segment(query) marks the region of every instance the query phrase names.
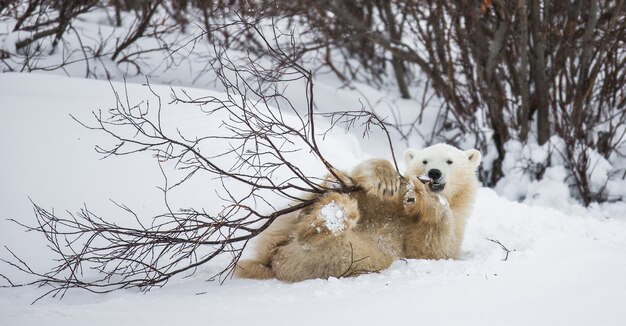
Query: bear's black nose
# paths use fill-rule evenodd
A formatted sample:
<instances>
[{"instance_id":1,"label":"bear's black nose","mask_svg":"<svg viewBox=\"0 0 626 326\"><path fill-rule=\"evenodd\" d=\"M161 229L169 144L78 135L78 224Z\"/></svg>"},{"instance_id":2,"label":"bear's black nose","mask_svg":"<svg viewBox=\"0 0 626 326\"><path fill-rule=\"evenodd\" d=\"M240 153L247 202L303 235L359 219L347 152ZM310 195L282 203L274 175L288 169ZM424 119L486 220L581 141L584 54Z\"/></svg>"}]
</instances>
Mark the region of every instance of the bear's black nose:
<instances>
[{"instance_id":1,"label":"bear's black nose","mask_svg":"<svg viewBox=\"0 0 626 326\"><path fill-rule=\"evenodd\" d=\"M428 177L435 181L439 180L442 176L442 172L438 169L432 169L428 171Z\"/></svg>"}]
</instances>

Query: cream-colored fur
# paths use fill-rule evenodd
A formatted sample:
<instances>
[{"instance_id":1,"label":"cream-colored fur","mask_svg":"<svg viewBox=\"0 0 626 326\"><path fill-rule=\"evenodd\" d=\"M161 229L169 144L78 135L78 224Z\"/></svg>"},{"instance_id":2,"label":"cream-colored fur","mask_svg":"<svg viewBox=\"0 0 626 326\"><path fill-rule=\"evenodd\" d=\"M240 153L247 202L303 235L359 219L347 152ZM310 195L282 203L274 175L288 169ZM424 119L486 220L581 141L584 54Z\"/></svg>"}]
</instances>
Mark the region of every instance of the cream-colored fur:
<instances>
[{"instance_id":1,"label":"cream-colored fur","mask_svg":"<svg viewBox=\"0 0 626 326\"><path fill-rule=\"evenodd\" d=\"M404 178L400 178L388 161L379 159L369 160L358 165L349 176L344 173L336 172L342 180L363 187L363 191L351 194L328 193L320 197L315 204L300 211L281 217L260 235L255 259L239 261L236 271L237 277L262 279L273 278L293 282L314 278L341 277L379 271L386 268L398 258L455 259L459 256L466 219L470 213L477 185L475 173L481 155L477 150L461 151L449 145L438 144L419 151L408 149L404 155L407 168ZM436 194L416 177L426 174L431 167L442 171L445 188ZM340 230L329 230L321 210L331 203L341 208L343 218Z\"/></svg>"},{"instance_id":2,"label":"cream-colored fur","mask_svg":"<svg viewBox=\"0 0 626 326\"><path fill-rule=\"evenodd\" d=\"M429 169L434 168L441 170L445 184L445 189L439 194L446 198L450 206L453 213L455 234L454 241L455 257L459 255L463 239L466 222L471 212L478 186L478 181L476 176L476 172L481 160L481 155L479 151L473 149L462 151L453 146L445 144L437 144L421 150L407 149L404 154L404 158L407 168L404 175L411 176L419 176L427 174ZM425 160L428 164L423 164ZM448 164L449 160L453 164Z\"/></svg>"}]
</instances>

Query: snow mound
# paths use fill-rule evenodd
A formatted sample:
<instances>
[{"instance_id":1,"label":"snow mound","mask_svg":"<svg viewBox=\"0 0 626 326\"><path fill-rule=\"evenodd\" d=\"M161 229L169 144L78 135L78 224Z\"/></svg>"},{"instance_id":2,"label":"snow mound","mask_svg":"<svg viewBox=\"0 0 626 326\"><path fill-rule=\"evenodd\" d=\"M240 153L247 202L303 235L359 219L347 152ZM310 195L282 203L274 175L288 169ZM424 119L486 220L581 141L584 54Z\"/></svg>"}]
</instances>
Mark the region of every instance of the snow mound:
<instances>
[{"instance_id":1,"label":"snow mound","mask_svg":"<svg viewBox=\"0 0 626 326\"><path fill-rule=\"evenodd\" d=\"M49 289L36 287L0 288L0 325L159 325L185 324L190 325L321 325L325 324L394 325L428 324L457 325L626 325L626 277L626 224L624 203L605 203L565 210L566 203L552 197L541 205L511 201L483 187L478 191L475 206L467 225L460 260L415 260L397 261L388 270L351 278L306 281L292 284L271 280L266 281L233 279L223 282L206 282L222 268L219 262L200 265L194 275L185 275L145 294L130 290L98 295L84 291L68 291L62 301L49 297L33 305L29 303ZM52 257L41 237L7 221L9 217L30 225L34 220L29 196L46 208L53 207L60 213L81 207L83 202L95 211L123 223L125 218L109 199L128 204L134 209L149 216L159 212L163 194L156 186L163 182L159 166L149 154L104 160L93 149L94 144L107 144L107 138L82 128L69 117L68 113L84 119L90 111L115 105L107 82L50 76L0 73L0 218L0 243L9 247L39 270L50 268ZM339 135L328 138L323 146L329 161L344 164L340 169L347 169L368 156L361 148L376 150L373 145L359 146L353 137ZM216 204L220 200L204 182L182 196L187 201ZM201 133L207 130L195 114L182 109L176 111L178 121ZM343 212L336 203L323 208L331 229ZM12 268L0 263L0 272L19 281L28 281ZM531 180L509 178L507 188L528 185ZM128 84L128 92L142 98L139 85ZM170 88L154 85L155 91L168 93ZM509 250L508 255L502 247L486 239L496 239ZM317 92L321 98L333 99L329 92ZM555 181L562 171L553 170ZM4 250L0 257L8 258Z\"/></svg>"}]
</instances>

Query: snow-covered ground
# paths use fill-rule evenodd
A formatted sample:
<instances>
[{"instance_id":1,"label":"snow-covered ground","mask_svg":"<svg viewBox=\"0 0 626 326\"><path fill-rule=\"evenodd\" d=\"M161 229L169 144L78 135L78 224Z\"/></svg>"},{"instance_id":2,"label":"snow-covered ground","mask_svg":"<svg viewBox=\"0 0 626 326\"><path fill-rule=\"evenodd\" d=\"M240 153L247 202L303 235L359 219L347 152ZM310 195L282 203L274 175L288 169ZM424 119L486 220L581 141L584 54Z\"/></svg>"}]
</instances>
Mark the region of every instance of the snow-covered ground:
<instances>
[{"instance_id":1,"label":"snow-covered ground","mask_svg":"<svg viewBox=\"0 0 626 326\"><path fill-rule=\"evenodd\" d=\"M499 196L491 189L480 189L473 214L467 228L462 260L456 261L437 261L421 260L399 261L384 272L345 279L314 280L293 284L279 282L230 279L223 283L206 280L220 268L209 263L189 278L173 280L165 286L145 294L134 291L122 291L101 295L71 290L63 300L48 298L29 304L46 290L30 287L0 289L0 325L171 325L177 323L196 325L317 325L324 324L403 325L424 324L459 325L626 325L626 205L619 203L581 207L571 202L542 201L532 205L517 203ZM0 244L7 246L37 268L48 268L53 262L40 235L28 233L6 219L12 218L25 223L35 222L30 199L45 208L54 208L57 213L77 210L84 204L104 216L116 216L120 211L109 199L122 203L145 215L161 212L162 193L156 188L163 182L159 166L149 154L102 159L93 148L111 141L103 135L83 128L68 115L87 120L92 110L108 109L116 104L108 82L35 74L1 74L0 79ZM326 142L327 159L346 170L369 156L385 155L381 139L361 139L357 133L334 133ZM328 103L344 103L361 95L318 83L315 90L319 98ZM0 273L22 282L29 279L5 264L0 264ZM128 85L128 93L138 98L148 93L142 85ZM178 123L201 126L196 116L181 114ZM196 202L210 200L199 191L186 194ZM154 90L166 98L170 87L154 85ZM489 239L499 241L511 251L505 262L506 251ZM8 258L8 251L1 249L0 258ZM398 141L399 152L407 145ZM113 83L114 88L122 89L124 85Z\"/></svg>"}]
</instances>

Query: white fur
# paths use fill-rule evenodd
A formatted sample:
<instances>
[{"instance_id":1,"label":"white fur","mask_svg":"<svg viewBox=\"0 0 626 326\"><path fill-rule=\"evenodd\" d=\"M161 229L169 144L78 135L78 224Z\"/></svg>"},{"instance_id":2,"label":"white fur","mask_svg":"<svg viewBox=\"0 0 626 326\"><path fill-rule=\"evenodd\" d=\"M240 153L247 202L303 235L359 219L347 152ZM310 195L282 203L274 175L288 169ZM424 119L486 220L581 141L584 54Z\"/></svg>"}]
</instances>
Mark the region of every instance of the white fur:
<instances>
[{"instance_id":1,"label":"white fur","mask_svg":"<svg viewBox=\"0 0 626 326\"><path fill-rule=\"evenodd\" d=\"M471 207L475 197L475 193L479 185L476 176L476 172L481 161L481 155L479 151L475 149L471 149L463 151L453 146L444 143L431 146L421 150L417 150L409 148L404 153L404 158L406 167L405 176L415 176L426 175L430 169L437 169L441 171L442 175L441 181L445 184L444 190L439 194L445 197L450 204L454 215L458 245L460 247L463 237L465 223L471 212ZM448 165L448 161L453 162Z\"/></svg>"}]
</instances>

